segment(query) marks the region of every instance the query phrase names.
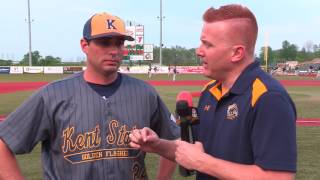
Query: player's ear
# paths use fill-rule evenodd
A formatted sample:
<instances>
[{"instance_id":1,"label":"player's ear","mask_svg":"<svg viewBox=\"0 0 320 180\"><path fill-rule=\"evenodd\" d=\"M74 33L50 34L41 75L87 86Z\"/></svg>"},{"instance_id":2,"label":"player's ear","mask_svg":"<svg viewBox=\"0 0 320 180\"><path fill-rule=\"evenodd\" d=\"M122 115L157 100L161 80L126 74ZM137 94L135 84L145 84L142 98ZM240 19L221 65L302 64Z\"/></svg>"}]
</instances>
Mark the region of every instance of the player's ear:
<instances>
[{"instance_id":1,"label":"player's ear","mask_svg":"<svg viewBox=\"0 0 320 180\"><path fill-rule=\"evenodd\" d=\"M245 46L241 45L236 45L232 47L232 51L231 60L233 62L237 62L243 59L245 55Z\"/></svg>"},{"instance_id":2,"label":"player's ear","mask_svg":"<svg viewBox=\"0 0 320 180\"><path fill-rule=\"evenodd\" d=\"M89 41L83 38L80 40L80 45L83 52L86 53L87 53L89 44Z\"/></svg>"}]
</instances>

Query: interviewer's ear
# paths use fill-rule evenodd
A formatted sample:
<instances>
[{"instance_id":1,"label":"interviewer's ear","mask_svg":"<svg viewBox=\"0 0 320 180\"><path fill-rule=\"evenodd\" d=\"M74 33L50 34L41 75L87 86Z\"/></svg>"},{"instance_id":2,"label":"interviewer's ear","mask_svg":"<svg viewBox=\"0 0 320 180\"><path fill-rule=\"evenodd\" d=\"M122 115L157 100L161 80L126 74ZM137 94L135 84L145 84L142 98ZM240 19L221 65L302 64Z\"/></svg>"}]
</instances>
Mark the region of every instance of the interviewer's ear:
<instances>
[{"instance_id":1,"label":"interviewer's ear","mask_svg":"<svg viewBox=\"0 0 320 180\"><path fill-rule=\"evenodd\" d=\"M245 52L245 46L241 45L236 45L232 47L232 54L231 61L234 62L238 62L242 60L244 58L246 50Z\"/></svg>"}]
</instances>

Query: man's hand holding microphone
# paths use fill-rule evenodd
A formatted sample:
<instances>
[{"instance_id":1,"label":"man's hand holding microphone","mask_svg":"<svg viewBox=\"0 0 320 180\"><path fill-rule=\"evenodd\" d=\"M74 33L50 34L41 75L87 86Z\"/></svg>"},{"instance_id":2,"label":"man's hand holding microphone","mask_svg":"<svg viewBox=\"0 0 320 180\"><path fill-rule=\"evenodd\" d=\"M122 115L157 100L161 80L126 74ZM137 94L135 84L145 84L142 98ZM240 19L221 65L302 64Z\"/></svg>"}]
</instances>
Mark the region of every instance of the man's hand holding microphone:
<instances>
[{"instance_id":1,"label":"man's hand holding microphone","mask_svg":"<svg viewBox=\"0 0 320 180\"><path fill-rule=\"evenodd\" d=\"M131 141L130 144L131 147L140 149L146 152L156 153L170 160L175 161L180 165L179 171L182 176L188 176L194 174L194 170L198 170L202 163L199 160L204 151L202 144L194 139L192 130L191 126L200 122L197 116L196 108L193 107L192 99L192 95L188 91L183 91L178 94L176 104L177 123L181 128L181 140L176 140L172 141L159 138L157 134L151 129L146 127L142 129L137 129L133 130L129 136Z\"/></svg>"}]
</instances>

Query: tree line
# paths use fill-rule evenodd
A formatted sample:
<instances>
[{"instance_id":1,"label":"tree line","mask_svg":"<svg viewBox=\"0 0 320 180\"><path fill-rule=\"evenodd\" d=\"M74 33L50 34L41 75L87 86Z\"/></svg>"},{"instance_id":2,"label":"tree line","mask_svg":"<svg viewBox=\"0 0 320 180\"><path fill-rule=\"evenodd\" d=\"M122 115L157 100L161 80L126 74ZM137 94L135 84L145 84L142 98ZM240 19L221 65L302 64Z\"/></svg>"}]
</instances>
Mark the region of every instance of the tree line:
<instances>
[{"instance_id":1,"label":"tree line","mask_svg":"<svg viewBox=\"0 0 320 180\"><path fill-rule=\"evenodd\" d=\"M288 61L292 61L305 62L310 61L316 58L320 58L320 43L318 44L314 44L310 42L307 42L305 46L299 50L298 46L294 44L292 44L286 40L282 42L282 48L277 50L273 50L270 46L266 47L268 48L267 52L268 62L269 65L274 65L277 63L282 63ZM263 46L260 50L260 53L258 57L261 59L262 64L265 64L264 58L265 56L265 49Z\"/></svg>"},{"instance_id":2,"label":"tree line","mask_svg":"<svg viewBox=\"0 0 320 180\"><path fill-rule=\"evenodd\" d=\"M86 64L83 61L79 62L62 62L62 59L59 57L55 57L50 55L45 57L41 56L39 51L36 50L36 51L31 52L32 62L32 66L66 66L70 65L75 66L82 66ZM11 65L20 66L28 66L29 64L29 53L28 53L23 56L23 59L16 64L14 64L13 60L1 60L0 58L0 66L13 66Z\"/></svg>"},{"instance_id":3,"label":"tree line","mask_svg":"<svg viewBox=\"0 0 320 180\"><path fill-rule=\"evenodd\" d=\"M316 58L320 58L320 44L314 44L311 42L307 42L305 46L300 51L298 46L286 40L282 42L282 48L277 50L273 50L269 45L268 50L268 64L273 65L287 61L293 61L304 62L309 61ZM193 65L201 65L200 59L196 55L195 48L188 49L184 47L180 46L175 46L170 48L164 47L162 49L162 65L170 66ZM77 62L63 62L60 57L48 56L42 57L39 51L34 51L31 53L32 57L32 66L59 66L74 65L85 66L85 61ZM153 57L153 61L128 61L129 65L140 64L138 65L155 64L160 64L159 56L160 48L156 46L154 49ZM29 66L29 53L26 53L23 58L18 64L14 64L12 60L0 60L0 66L12 66L10 65ZM265 48L261 47L258 55L256 55L261 62L261 64L265 64L264 60L265 54Z\"/></svg>"}]
</instances>

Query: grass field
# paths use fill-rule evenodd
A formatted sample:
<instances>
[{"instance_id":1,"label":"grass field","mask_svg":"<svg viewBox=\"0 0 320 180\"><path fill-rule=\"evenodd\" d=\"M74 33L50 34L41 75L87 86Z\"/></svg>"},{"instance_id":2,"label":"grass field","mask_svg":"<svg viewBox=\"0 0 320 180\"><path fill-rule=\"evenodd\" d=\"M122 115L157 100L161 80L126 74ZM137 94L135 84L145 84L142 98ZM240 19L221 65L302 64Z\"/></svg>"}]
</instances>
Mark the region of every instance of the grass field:
<instances>
[{"instance_id":1,"label":"grass field","mask_svg":"<svg viewBox=\"0 0 320 180\"><path fill-rule=\"evenodd\" d=\"M298 159L298 170L296 179L316 180L320 179L320 127L297 127ZM286 88L293 99L296 105L299 118L320 118L320 111L318 110L320 106L320 87L292 87ZM31 154L23 155L18 155L18 160L24 175L26 179L34 180L41 179L40 147L40 145L38 145ZM19 92L7 94L0 94L0 116L11 112L24 100L29 96L30 96L33 91L25 91L23 92ZM175 87L169 86L157 86L156 89L159 93L164 101L173 113L174 109L176 96L181 90L198 91L203 87L191 86L179 86ZM52 81L66 76L58 75L0 75L0 82L21 82ZM148 173L150 180L155 179L158 155L148 154L146 161L148 169ZM149 80L169 80L168 75L158 75L154 76L150 79L147 78L147 75L132 75L140 79ZM207 79L199 75L178 75L177 80L203 80ZM176 171L174 179L194 179L194 177L184 178L179 176ZM292 77L283 77L280 79L292 79Z\"/></svg>"}]
</instances>

